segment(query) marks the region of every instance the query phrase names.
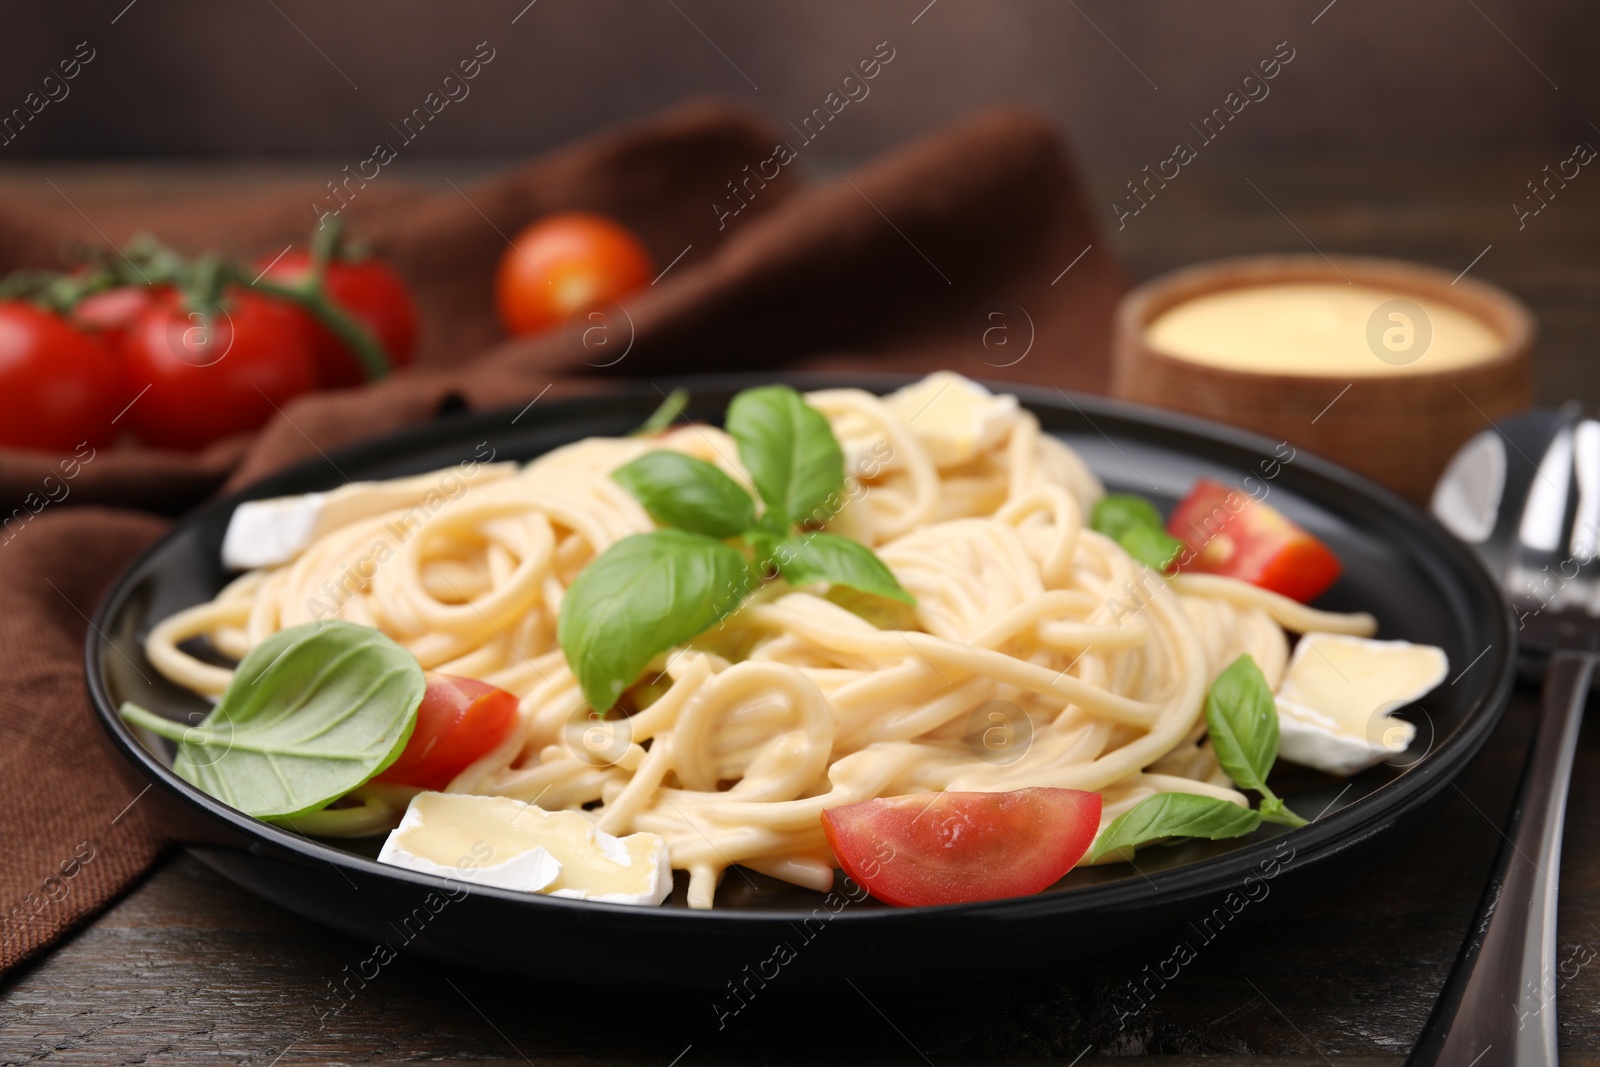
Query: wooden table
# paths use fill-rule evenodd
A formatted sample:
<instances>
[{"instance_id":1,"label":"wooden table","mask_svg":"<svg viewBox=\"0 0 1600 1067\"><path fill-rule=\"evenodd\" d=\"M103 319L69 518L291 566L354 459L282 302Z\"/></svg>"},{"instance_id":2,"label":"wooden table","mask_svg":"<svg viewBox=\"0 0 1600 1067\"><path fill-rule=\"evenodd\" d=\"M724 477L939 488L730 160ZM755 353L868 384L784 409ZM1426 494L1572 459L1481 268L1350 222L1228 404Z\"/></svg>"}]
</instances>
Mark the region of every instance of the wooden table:
<instances>
[{"instance_id":1,"label":"wooden table","mask_svg":"<svg viewBox=\"0 0 1600 1067\"><path fill-rule=\"evenodd\" d=\"M329 980L370 948L259 902L184 855L173 856L114 908L0 989L0 1064L396 1062L400 1061L557 1064L801 1063L835 1059L913 1064L1045 1060L1087 1067L1134 1054L1218 1065L1398 1065L1414 1040L1457 950L1484 881L1523 753L1535 696L1520 691L1485 755L1427 832L1307 908L1227 928L1141 1015L1120 1022L1112 996L1161 955L1135 951L1092 972L1070 971L1016 988L973 988L956 975L933 991L910 995L882 986L853 988L842 973L833 995L756 1001L721 1031L705 998L637 1000L604 990L560 991L561 961L550 960L551 989L401 958L343 1012L319 1029L316 1010ZM1590 339L1600 333L1600 189L1573 189L1520 232L1507 205L1545 160L1484 163L1283 164L1189 170L1123 231L1105 235L1140 277L1219 254L1301 249L1399 255L1458 270L1472 264L1472 275L1503 284L1527 300L1542 320L1537 389L1542 403L1574 395L1600 406L1600 376L1589 370ZM1563 1064L1600 1065L1600 736L1591 727L1580 741L1563 858L1558 948L1564 979L1557 994ZM1110 203L1126 176L1111 172L1089 176L1095 205Z\"/></svg>"}]
</instances>

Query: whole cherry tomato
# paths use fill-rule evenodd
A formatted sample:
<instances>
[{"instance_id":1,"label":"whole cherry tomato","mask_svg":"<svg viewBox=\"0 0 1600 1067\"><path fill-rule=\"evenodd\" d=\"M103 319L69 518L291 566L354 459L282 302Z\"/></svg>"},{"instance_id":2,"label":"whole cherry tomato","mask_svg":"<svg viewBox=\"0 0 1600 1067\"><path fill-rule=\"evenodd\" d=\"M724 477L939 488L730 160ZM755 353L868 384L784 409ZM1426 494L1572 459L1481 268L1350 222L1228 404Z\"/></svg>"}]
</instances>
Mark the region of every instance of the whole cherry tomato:
<instances>
[{"instance_id":1,"label":"whole cherry tomato","mask_svg":"<svg viewBox=\"0 0 1600 1067\"><path fill-rule=\"evenodd\" d=\"M565 321L575 311L598 302L615 301L651 282L653 268L647 251L631 232L610 219L594 214L574 212L548 216L523 229L501 257L496 278L496 304L501 323L512 336L540 332Z\"/></svg>"},{"instance_id":2,"label":"whole cherry tomato","mask_svg":"<svg viewBox=\"0 0 1600 1067\"><path fill-rule=\"evenodd\" d=\"M98 448L110 442L117 429L112 420L118 416L124 399L115 361L101 340L76 331L60 316L23 301L0 302L0 444L22 448L68 452L84 441Z\"/></svg>"},{"instance_id":3,"label":"whole cherry tomato","mask_svg":"<svg viewBox=\"0 0 1600 1067\"><path fill-rule=\"evenodd\" d=\"M478 680L428 673L424 698L419 706L417 722L401 755L376 780L442 791L461 771L506 739L517 717L517 698L512 693Z\"/></svg>"},{"instance_id":4,"label":"whole cherry tomato","mask_svg":"<svg viewBox=\"0 0 1600 1067\"><path fill-rule=\"evenodd\" d=\"M119 357L126 334L143 312L167 293L165 289L131 285L102 290L83 298L70 311L72 323L81 329L97 334L114 357Z\"/></svg>"},{"instance_id":5,"label":"whole cherry tomato","mask_svg":"<svg viewBox=\"0 0 1600 1067\"><path fill-rule=\"evenodd\" d=\"M326 294L375 336L395 368L411 364L417 332L417 318L413 300L403 280L393 268L376 258L350 262L335 259L328 264L324 280ZM295 307L294 313L307 337L313 353L319 385L325 389L363 384L368 378L359 360L339 339L307 312ZM310 254L291 250L265 269L265 279L292 286L302 281L311 268Z\"/></svg>"},{"instance_id":6,"label":"whole cherry tomato","mask_svg":"<svg viewBox=\"0 0 1600 1067\"><path fill-rule=\"evenodd\" d=\"M225 296L220 313L209 317L189 308L177 294L165 294L139 317L124 340L123 367L126 392L132 398L127 417L135 430L148 444L194 450L220 438L258 428L283 404L315 387L314 365L307 341L291 309L278 301L232 289Z\"/></svg>"}]
</instances>

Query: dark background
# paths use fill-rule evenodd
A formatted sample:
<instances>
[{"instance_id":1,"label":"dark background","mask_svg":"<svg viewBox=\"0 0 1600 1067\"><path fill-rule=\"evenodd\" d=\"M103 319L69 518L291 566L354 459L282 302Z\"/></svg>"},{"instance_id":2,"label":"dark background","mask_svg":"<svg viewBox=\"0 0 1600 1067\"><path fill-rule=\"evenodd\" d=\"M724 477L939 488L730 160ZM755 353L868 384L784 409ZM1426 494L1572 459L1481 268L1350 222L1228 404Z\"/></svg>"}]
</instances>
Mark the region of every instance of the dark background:
<instances>
[{"instance_id":1,"label":"dark background","mask_svg":"<svg viewBox=\"0 0 1600 1067\"><path fill-rule=\"evenodd\" d=\"M1092 165L1153 163L1283 40L1297 58L1226 134L1226 152L1242 155L1474 156L1508 150L1561 150L1597 133L1595 58L1600 7L1554 0L1389 0L1327 0L1178 3L1167 0L1038 0L1007 4L914 0L818 3L813 0L552 0L449 3L300 0L99 0L95 3L12 5L0 51L0 110L15 106L83 40L97 51L64 100L48 106L22 135L0 149L0 160L48 157L327 157L357 161L483 40L495 49L495 62L405 151L409 155L520 156L696 95L717 94L757 109L779 125L804 116L883 40L897 58L813 148L806 166L836 169L985 105L1017 101L1046 112Z\"/></svg>"},{"instance_id":2,"label":"dark background","mask_svg":"<svg viewBox=\"0 0 1600 1067\"><path fill-rule=\"evenodd\" d=\"M400 149L375 181L388 185L460 183L608 126L711 95L750 109L782 133L805 118L885 41L895 57L787 169L822 181L969 114L1001 104L1042 112L1065 138L1105 245L1140 280L1208 258L1276 251L1394 255L1499 284L1529 303L1541 323L1534 382L1541 404L1575 396L1600 407L1600 376L1590 373L1594 294L1600 287L1600 177L1585 167L1536 218L1517 215L1538 205L1529 189L1585 141L1600 148L1600 5L1557 0L1223 0L1193 4L1166 0L834 0L478 0L426 5L409 0L100 0L78 4L9 4L0 41L0 119L86 41L96 58L0 151L0 196L24 212L96 211L97 202L273 187L325 205L329 182L369 158L380 140ZM1208 144L1192 129L1285 41L1295 58ZM409 143L395 127L484 42L495 59ZM1128 183L1170 156L1181 139L1201 152L1145 211L1119 225L1115 203L1130 204Z\"/></svg>"}]
</instances>

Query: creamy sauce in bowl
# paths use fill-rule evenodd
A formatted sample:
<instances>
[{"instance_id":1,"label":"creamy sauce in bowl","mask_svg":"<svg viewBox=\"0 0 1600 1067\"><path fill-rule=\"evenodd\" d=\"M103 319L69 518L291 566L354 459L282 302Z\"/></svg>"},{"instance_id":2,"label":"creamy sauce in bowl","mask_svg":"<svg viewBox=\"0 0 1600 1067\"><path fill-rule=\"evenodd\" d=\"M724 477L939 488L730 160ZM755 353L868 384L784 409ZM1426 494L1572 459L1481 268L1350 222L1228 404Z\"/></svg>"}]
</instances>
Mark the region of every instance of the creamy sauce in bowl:
<instances>
[{"instance_id":1,"label":"creamy sauce in bowl","mask_svg":"<svg viewBox=\"0 0 1600 1067\"><path fill-rule=\"evenodd\" d=\"M1441 372L1485 362L1500 352L1505 342L1486 322L1450 304L1394 290L1338 283L1295 283L1243 287L1216 292L1181 303L1158 315L1146 329L1148 342L1166 356L1233 371L1321 376L1371 376Z\"/></svg>"}]
</instances>

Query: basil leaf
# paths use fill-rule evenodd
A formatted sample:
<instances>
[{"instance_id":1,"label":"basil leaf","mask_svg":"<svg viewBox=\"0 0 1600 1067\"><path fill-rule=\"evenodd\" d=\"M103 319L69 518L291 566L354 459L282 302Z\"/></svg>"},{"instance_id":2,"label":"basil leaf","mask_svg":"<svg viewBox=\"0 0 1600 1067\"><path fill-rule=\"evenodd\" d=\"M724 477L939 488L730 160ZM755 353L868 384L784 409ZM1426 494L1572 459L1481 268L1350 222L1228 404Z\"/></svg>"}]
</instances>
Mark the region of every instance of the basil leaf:
<instances>
[{"instance_id":1,"label":"basil leaf","mask_svg":"<svg viewBox=\"0 0 1600 1067\"><path fill-rule=\"evenodd\" d=\"M725 428L738 443L741 457L761 498L784 528L805 521L827 498L844 484L844 456L826 418L790 387L778 385L747 390L735 396L726 413Z\"/></svg>"},{"instance_id":2,"label":"basil leaf","mask_svg":"<svg viewBox=\"0 0 1600 1067\"><path fill-rule=\"evenodd\" d=\"M897 602L881 602L849 586L833 584L824 595L824 599L844 608L879 630L915 630L919 625L913 605Z\"/></svg>"},{"instance_id":3,"label":"basil leaf","mask_svg":"<svg viewBox=\"0 0 1600 1067\"><path fill-rule=\"evenodd\" d=\"M1263 798L1259 808L1263 821L1275 823L1292 827L1298 827L1308 825L1308 821L1288 808L1280 798L1269 794Z\"/></svg>"},{"instance_id":4,"label":"basil leaf","mask_svg":"<svg viewBox=\"0 0 1600 1067\"><path fill-rule=\"evenodd\" d=\"M1107 494L1097 502L1091 512L1090 525L1096 531L1114 540L1120 540L1123 534L1134 528L1152 526L1158 529L1164 528L1164 521L1158 510L1147 499L1131 494Z\"/></svg>"},{"instance_id":5,"label":"basil leaf","mask_svg":"<svg viewBox=\"0 0 1600 1067\"><path fill-rule=\"evenodd\" d=\"M1118 543L1130 556L1160 573L1166 571L1184 543L1168 534L1158 526L1141 526L1130 527L1117 538Z\"/></svg>"},{"instance_id":6,"label":"basil leaf","mask_svg":"<svg viewBox=\"0 0 1600 1067\"><path fill-rule=\"evenodd\" d=\"M197 727L164 718L128 702L119 711L124 720L179 743L172 767L181 777L235 808L258 818L290 818L320 809L378 774L399 756L411 734L426 685L422 670L411 653L375 628L332 620L293 627L272 635L245 655L217 706Z\"/></svg>"},{"instance_id":7,"label":"basil leaf","mask_svg":"<svg viewBox=\"0 0 1600 1067\"><path fill-rule=\"evenodd\" d=\"M786 539L787 533L775 533L759 525L744 532L741 539L752 549L755 570L765 579L773 577L778 569L775 557L777 546Z\"/></svg>"},{"instance_id":8,"label":"basil leaf","mask_svg":"<svg viewBox=\"0 0 1600 1067\"><path fill-rule=\"evenodd\" d=\"M1183 545L1182 541L1167 534L1161 514L1147 499L1131 494L1108 494L1097 502L1091 513L1090 525L1094 529L1118 542L1130 556L1159 572L1164 572Z\"/></svg>"},{"instance_id":9,"label":"basil leaf","mask_svg":"<svg viewBox=\"0 0 1600 1067\"><path fill-rule=\"evenodd\" d=\"M755 527L751 530L746 532L747 537L762 536L771 539L781 539L787 536L792 528L791 524L777 516L777 514L769 510L763 513L759 518Z\"/></svg>"},{"instance_id":10,"label":"basil leaf","mask_svg":"<svg viewBox=\"0 0 1600 1067\"><path fill-rule=\"evenodd\" d=\"M1266 779L1276 758L1279 744L1279 725L1273 694L1253 658L1246 654L1239 657L1214 680L1207 697L1205 717L1211 742L1221 766L1238 786L1273 796L1266 786Z\"/></svg>"},{"instance_id":11,"label":"basil leaf","mask_svg":"<svg viewBox=\"0 0 1600 1067\"><path fill-rule=\"evenodd\" d=\"M737 536L755 524L754 504L749 494L736 482L713 464L673 451L647 453L613 472L612 476L643 504L652 517L661 524L723 539Z\"/></svg>"},{"instance_id":12,"label":"basil leaf","mask_svg":"<svg viewBox=\"0 0 1600 1067\"><path fill-rule=\"evenodd\" d=\"M657 654L692 639L735 610L758 583L740 552L710 536L671 529L630 536L618 541L580 571L562 600L556 636L592 710L607 712Z\"/></svg>"},{"instance_id":13,"label":"basil leaf","mask_svg":"<svg viewBox=\"0 0 1600 1067\"><path fill-rule=\"evenodd\" d=\"M631 432L629 436L650 436L661 432L672 426L682 415L689 398L689 392L682 388L675 388L666 397L661 404L638 428Z\"/></svg>"},{"instance_id":14,"label":"basil leaf","mask_svg":"<svg viewBox=\"0 0 1600 1067\"><path fill-rule=\"evenodd\" d=\"M1096 860L1106 853L1170 837L1204 838L1214 840L1242 836L1255 830L1261 822L1261 813L1223 799L1196 794L1178 793L1162 793L1146 799L1113 821L1097 838L1090 852L1090 860Z\"/></svg>"},{"instance_id":15,"label":"basil leaf","mask_svg":"<svg viewBox=\"0 0 1600 1067\"><path fill-rule=\"evenodd\" d=\"M886 565L867 547L843 537L824 533L806 533L785 538L771 547L770 556L780 574L792 584L799 585L820 581L847 586L860 592L913 604L915 600L900 584Z\"/></svg>"}]
</instances>

